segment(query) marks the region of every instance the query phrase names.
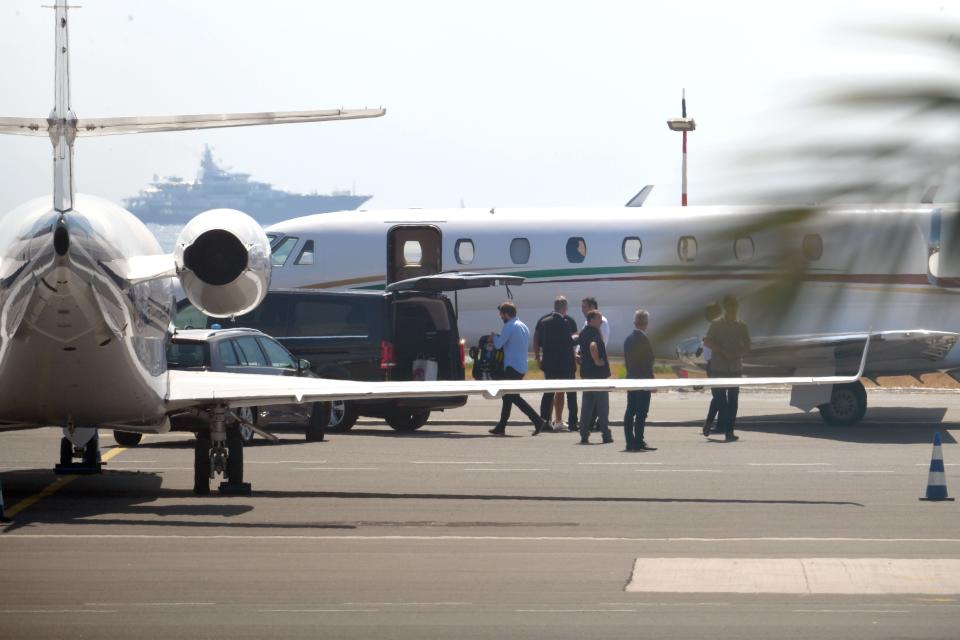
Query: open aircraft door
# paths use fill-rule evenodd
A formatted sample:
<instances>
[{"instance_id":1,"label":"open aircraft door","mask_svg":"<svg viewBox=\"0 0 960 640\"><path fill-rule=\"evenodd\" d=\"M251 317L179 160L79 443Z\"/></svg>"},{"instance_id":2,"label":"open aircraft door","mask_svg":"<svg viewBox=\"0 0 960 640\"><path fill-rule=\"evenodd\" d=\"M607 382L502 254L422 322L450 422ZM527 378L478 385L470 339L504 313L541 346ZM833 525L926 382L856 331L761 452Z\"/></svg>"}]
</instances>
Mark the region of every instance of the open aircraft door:
<instances>
[{"instance_id":1,"label":"open aircraft door","mask_svg":"<svg viewBox=\"0 0 960 640\"><path fill-rule=\"evenodd\" d=\"M928 280L931 285L945 289L960 290L960 211L937 208L931 214L931 224L929 236L928 257Z\"/></svg>"},{"instance_id":2,"label":"open aircraft door","mask_svg":"<svg viewBox=\"0 0 960 640\"><path fill-rule=\"evenodd\" d=\"M440 229L432 225L396 225L389 230L387 236L387 284L409 279L433 275L442 271L442 235Z\"/></svg>"}]
</instances>

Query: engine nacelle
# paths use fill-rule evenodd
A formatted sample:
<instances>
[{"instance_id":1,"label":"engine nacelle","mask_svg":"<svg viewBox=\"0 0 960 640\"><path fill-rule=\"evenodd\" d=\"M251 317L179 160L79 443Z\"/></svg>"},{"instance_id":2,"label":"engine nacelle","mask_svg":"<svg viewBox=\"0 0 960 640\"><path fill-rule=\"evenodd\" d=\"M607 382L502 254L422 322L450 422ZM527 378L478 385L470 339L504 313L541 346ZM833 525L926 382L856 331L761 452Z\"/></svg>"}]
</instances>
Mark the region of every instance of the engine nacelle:
<instances>
[{"instance_id":1,"label":"engine nacelle","mask_svg":"<svg viewBox=\"0 0 960 640\"><path fill-rule=\"evenodd\" d=\"M177 272L182 286L190 302L199 310L212 317L227 317L244 314L257 307L268 291L271 274L271 254L269 242L261 226L250 216L240 211L229 209L214 209L198 214L183 229L176 240L175 259Z\"/></svg>"}]
</instances>

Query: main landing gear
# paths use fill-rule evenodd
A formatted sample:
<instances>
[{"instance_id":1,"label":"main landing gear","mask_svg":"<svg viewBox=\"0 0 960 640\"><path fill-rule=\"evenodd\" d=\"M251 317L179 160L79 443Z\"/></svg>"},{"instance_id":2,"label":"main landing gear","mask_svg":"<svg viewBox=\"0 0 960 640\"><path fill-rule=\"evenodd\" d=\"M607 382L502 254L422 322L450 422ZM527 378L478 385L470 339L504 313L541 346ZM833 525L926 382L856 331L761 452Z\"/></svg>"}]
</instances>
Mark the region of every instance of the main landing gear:
<instances>
[{"instance_id":1,"label":"main landing gear","mask_svg":"<svg viewBox=\"0 0 960 640\"><path fill-rule=\"evenodd\" d=\"M61 440L60 447L60 463L55 466L55 474L96 474L101 472L102 464L99 447L99 437L97 428L81 428L70 426L63 429L64 436Z\"/></svg>"},{"instance_id":2,"label":"main landing gear","mask_svg":"<svg viewBox=\"0 0 960 640\"><path fill-rule=\"evenodd\" d=\"M833 385L829 402L823 404L818 407L822 418L826 423L835 426L851 426L860 422L864 416L867 406L867 395L864 387L860 380L852 383Z\"/></svg>"},{"instance_id":3,"label":"main landing gear","mask_svg":"<svg viewBox=\"0 0 960 640\"><path fill-rule=\"evenodd\" d=\"M227 409L221 406L209 410L209 431L199 431L195 440L194 471L194 494L207 495L210 491L210 481L220 474L225 480L219 484L219 493L227 495L249 495L251 491L251 484L243 481L243 440L240 430L240 425L236 423L226 424Z\"/></svg>"}]
</instances>

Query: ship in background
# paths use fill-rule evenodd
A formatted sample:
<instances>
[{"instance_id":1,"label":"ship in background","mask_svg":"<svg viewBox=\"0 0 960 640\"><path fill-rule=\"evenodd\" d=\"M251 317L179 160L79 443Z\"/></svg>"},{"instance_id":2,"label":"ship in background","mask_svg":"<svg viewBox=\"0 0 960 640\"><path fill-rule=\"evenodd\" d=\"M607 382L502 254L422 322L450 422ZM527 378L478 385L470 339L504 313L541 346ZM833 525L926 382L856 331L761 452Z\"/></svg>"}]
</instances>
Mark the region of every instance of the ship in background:
<instances>
[{"instance_id":1,"label":"ship in background","mask_svg":"<svg viewBox=\"0 0 960 640\"><path fill-rule=\"evenodd\" d=\"M199 173L195 182L189 182L177 177L168 177L162 180L155 178L153 182L135 196L124 200L125 207L144 222L161 225L182 225L202 211L217 208L233 208L247 213L264 226L292 218L310 214L355 209L373 197L369 195L357 195L348 191L335 191L329 194L298 194L281 191L266 183L250 180L250 174L229 172L216 164L210 146L205 146Z\"/></svg>"}]
</instances>

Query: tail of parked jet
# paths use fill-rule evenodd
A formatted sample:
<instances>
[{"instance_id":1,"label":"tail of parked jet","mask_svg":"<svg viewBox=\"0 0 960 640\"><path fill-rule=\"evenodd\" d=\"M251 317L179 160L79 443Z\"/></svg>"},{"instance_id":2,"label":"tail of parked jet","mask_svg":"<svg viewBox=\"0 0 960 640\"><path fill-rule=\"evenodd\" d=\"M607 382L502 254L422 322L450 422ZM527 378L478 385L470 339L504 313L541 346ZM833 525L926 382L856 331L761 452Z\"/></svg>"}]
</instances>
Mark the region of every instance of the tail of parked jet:
<instances>
[{"instance_id":1,"label":"tail of parked jet","mask_svg":"<svg viewBox=\"0 0 960 640\"><path fill-rule=\"evenodd\" d=\"M336 109L300 111L160 116L145 116L78 119L71 107L70 94L68 8L67 0L56 0L55 9L56 18L55 83L55 105L47 118L0 117L0 134L39 136L49 136L53 146L54 160L54 208L62 213L73 208L73 144L77 137L244 126L369 118L385 115L385 109Z\"/></svg>"}]
</instances>

